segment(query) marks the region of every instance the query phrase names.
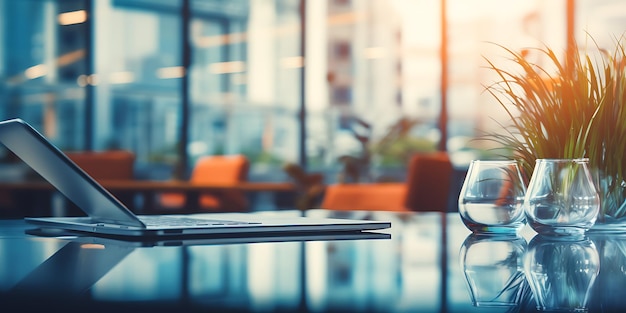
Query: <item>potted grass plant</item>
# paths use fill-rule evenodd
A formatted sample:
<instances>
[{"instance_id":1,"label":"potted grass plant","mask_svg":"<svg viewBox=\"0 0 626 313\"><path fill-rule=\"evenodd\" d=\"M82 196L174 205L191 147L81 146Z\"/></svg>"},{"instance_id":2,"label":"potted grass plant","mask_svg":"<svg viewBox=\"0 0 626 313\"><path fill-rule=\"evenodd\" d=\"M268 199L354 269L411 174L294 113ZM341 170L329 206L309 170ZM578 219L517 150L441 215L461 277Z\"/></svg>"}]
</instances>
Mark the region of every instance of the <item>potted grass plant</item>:
<instances>
[{"instance_id":1,"label":"potted grass plant","mask_svg":"<svg viewBox=\"0 0 626 313\"><path fill-rule=\"evenodd\" d=\"M512 64L505 69L486 58L488 68L497 74L498 80L485 88L506 112L511 124L501 123L503 130L491 133L487 136L512 153L528 176L532 175L536 158L561 158L566 159L587 158L594 174L597 188L602 199L600 212L595 228L601 228L604 224L610 229L626 230L625 182L626 168L626 56L624 45L625 37L615 39L615 47L611 50L601 49L591 36L587 47L574 46L562 61L552 49L546 47L535 49L545 62L534 62L527 59L524 54L502 46Z\"/></svg>"}]
</instances>

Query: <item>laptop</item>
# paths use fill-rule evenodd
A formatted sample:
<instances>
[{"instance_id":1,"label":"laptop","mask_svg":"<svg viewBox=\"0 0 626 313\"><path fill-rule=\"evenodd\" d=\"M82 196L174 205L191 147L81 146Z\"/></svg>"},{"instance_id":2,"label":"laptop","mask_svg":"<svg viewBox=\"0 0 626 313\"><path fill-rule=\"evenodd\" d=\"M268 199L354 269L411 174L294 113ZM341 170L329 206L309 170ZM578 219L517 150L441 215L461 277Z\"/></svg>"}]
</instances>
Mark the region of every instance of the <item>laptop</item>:
<instances>
[{"instance_id":1,"label":"laptop","mask_svg":"<svg viewBox=\"0 0 626 313\"><path fill-rule=\"evenodd\" d=\"M264 214L240 213L214 213L187 215L136 215L64 154L28 123L20 119L12 119L0 122L0 142L15 154L83 211L87 217L26 217L25 221L42 227L57 228L94 234L127 237L150 237L159 236L174 237L179 236L257 234L264 233L284 233L288 234L312 232L355 232L385 229L391 227L391 222L381 221L303 217L281 217Z\"/></svg>"},{"instance_id":2,"label":"laptop","mask_svg":"<svg viewBox=\"0 0 626 313\"><path fill-rule=\"evenodd\" d=\"M113 236L95 236L81 232L54 228L47 228L37 228L27 229L25 233L32 236L53 238L62 241L78 242L82 244L95 245L106 247L113 246L117 246L131 248L176 247L243 244L263 243L300 242L323 241L346 241L384 239L391 239L391 234L382 232L364 231L352 232L348 231L332 232L304 232L300 233L268 232L256 234L253 237L246 233L223 235L201 236L180 236L168 237L160 236L141 238L133 238L137 240L130 240Z\"/></svg>"}]
</instances>

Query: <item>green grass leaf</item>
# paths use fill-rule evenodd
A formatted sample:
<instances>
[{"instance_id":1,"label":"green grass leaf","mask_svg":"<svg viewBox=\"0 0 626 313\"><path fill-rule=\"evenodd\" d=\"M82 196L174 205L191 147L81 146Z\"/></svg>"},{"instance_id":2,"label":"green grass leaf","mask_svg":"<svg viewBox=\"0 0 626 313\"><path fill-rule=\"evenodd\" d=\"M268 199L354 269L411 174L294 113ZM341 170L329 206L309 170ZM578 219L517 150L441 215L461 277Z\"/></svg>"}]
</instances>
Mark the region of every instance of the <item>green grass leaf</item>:
<instances>
[{"instance_id":1,"label":"green grass leaf","mask_svg":"<svg viewBox=\"0 0 626 313\"><path fill-rule=\"evenodd\" d=\"M503 69L485 57L487 68L495 72L499 80L484 88L499 104L510 118L507 124L498 123L504 131L489 132L486 137L501 145L502 151L513 154L529 178L532 173L536 158L589 158L591 167L599 173L612 176L611 182L604 192L607 199L610 194L624 197L623 181L626 174L626 52L624 46L625 36L615 38L615 49L611 52L600 48L590 35L592 47L575 47L576 52L569 55L567 61L561 61L556 52L547 47L536 49L542 57L543 62L538 64L524 58L522 54L498 44L494 44L503 49L516 69ZM610 215L621 214L626 216L626 212L604 212ZM611 210L603 204L603 210Z\"/></svg>"}]
</instances>

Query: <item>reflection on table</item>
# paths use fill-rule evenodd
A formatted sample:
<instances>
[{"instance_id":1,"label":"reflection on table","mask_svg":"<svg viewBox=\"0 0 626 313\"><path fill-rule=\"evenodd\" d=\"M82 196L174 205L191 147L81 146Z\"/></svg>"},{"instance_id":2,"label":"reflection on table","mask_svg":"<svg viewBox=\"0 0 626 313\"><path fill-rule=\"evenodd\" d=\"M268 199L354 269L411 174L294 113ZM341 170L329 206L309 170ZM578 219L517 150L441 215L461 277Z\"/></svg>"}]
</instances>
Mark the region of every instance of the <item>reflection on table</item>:
<instances>
[{"instance_id":1,"label":"reflection on table","mask_svg":"<svg viewBox=\"0 0 626 313\"><path fill-rule=\"evenodd\" d=\"M591 232L584 236L548 236L533 234L528 230L526 238L521 235L490 235L472 234L467 237L460 250L460 262L472 303L477 308L498 308L502 310L524 312L544 311L553 312L621 312L626 305L626 301L621 293L626 285L626 274L623 270L626 265L626 234L611 234Z\"/></svg>"},{"instance_id":2,"label":"reflection on table","mask_svg":"<svg viewBox=\"0 0 626 313\"><path fill-rule=\"evenodd\" d=\"M0 307L19 305L22 309L56 309L90 311L95 307L105 311L187 311L324 312L331 311L354 312L495 312L536 311L535 291L544 290L544 307L557 303L593 312L626 306L621 292L626 284L626 277L621 269L626 265L626 237L593 235L580 242L552 241L537 237L529 228L524 228L520 237L482 237L470 234L460 221L458 214L369 212L342 212L311 210L305 215L385 220L392 221L392 228L384 232L392 238L319 238L309 241L303 238L290 238L286 241L220 238L177 246L172 242L121 242L92 237L40 237L24 234L31 227L18 220L0 220ZM295 210L255 214L300 215ZM524 268L531 268L535 282L527 281ZM470 293L468 282L479 288ZM473 256L469 265L466 256Z\"/></svg>"}]
</instances>

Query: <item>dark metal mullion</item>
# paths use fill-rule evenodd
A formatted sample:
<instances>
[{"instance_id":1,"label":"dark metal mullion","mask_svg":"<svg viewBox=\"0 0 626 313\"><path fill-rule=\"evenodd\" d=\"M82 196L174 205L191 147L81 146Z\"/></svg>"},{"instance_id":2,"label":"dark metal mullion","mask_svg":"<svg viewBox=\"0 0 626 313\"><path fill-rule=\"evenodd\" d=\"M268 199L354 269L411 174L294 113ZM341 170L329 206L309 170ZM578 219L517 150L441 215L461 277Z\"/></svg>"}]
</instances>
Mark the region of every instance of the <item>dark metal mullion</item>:
<instances>
[{"instance_id":1,"label":"dark metal mullion","mask_svg":"<svg viewBox=\"0 0 626 313\"><path fill-rule=\"evenodd\" d=\"M86 84L85 89L84 131L85 129L84 136L83 150L89 151L94 149L94 128L97 126L93 123L95 122L94 113L95 102L94 91L95 87L91 84ZM93 0L85 0L85 10L87 13L88 17L84 25L86 65L85 71L85 75L89 76L94 74L94 59L95 61L94 49L93 22L94 14L92 2Z\"/></svg>"},{"instance_id":2,"label":"dark metal mullion","mask_svg":"<svg viewBox=\"0 0 626 313\"><path fill-rule=\"evenodd\" d=\"M448 120L447 103L448 81L448 65L449 61L448 56L448 39L447 32L448 24L446 13L447 7L446 0L441 0L440 10L441 30L441 82L440 80L441 88L441 104L439 120L439 127L441 135L438 145L438 151L447 151L447 141L448 133L447 128Z\"/></svg>"},{"instance_id":3,"label":"dark metal mullion","mask_svg":"<svg viewBox=\"0 0 626 313\"><path fill-rule=\"evenodd\" d=\"M298 116L299 122L299 163L302 168L306 170L307 168L306 141L307 136L306 117L306 90L305 77L306 71L305 67L306 61L306 11L306 0L300 0L299 8L300 18L300 49L303 63L300 72L301 79L300 80L300 104Z\"/></svg>"},{"instance_id":4,"label":"dark metal mullion","mask_svg":"<svg viewBox=\"0 0 626 313\"><path fill-rule=\"evenodd\" d=\"M180 140L177 153L179 158L175 178L182 179L186 179L189 168L188 165L188 157L187 148L189 140L189 130L190 124L189 117L190 113L189 76L192 56L191 55L190 27L191 19L190 0L183 0L181 10L181 50L182 64L184 73L181 79L181 112L180 135Z\"/></svg>"}]
</instances>

